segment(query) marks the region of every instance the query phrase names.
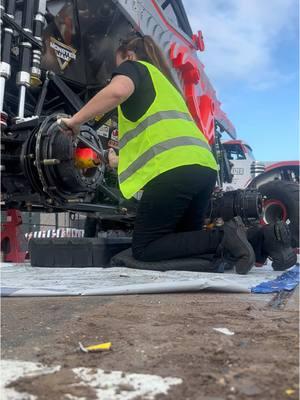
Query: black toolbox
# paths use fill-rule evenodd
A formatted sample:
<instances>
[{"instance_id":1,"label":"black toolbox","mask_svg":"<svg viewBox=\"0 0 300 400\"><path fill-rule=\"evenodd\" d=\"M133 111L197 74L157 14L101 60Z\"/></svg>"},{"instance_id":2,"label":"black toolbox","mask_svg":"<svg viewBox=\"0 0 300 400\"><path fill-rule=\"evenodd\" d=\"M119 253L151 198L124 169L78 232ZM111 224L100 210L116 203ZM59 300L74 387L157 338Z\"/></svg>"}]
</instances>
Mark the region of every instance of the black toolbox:
<instances>
[{"instance_id":1,"label":"black toolbox","mask_svg":"<svg viewBox=\"0 0 300 400\"><path fill-rule=\"evenodd\" d=\"M130 247L131 247L131 237L109 237L105 238L32 238L29 243L29 253L32 267L60 267L64 268L77 267L108 267L111 258L118 253Z\"/></svg>"}]
</instances>

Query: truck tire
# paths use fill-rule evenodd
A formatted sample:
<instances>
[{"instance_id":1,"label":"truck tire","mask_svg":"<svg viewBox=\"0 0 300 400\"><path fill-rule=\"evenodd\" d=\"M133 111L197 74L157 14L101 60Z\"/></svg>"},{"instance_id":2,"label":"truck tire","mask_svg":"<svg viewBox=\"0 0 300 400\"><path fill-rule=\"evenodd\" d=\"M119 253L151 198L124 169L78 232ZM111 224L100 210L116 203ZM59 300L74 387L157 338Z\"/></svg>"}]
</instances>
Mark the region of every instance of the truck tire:
<instances>
[{"instance_id":1,"label":"truck tire","mask_svg":"<svg viewBox=\"0 0 300 400\"><path fill-rule=\"evenodd\" d=\"M292 248L299 248L299 184L294 182L275 180L262 185L258 188L259 192L265 197L263 215L263 223L273 223L280 219L288 222L291 234Z\"/></svg>"}]
</instances>

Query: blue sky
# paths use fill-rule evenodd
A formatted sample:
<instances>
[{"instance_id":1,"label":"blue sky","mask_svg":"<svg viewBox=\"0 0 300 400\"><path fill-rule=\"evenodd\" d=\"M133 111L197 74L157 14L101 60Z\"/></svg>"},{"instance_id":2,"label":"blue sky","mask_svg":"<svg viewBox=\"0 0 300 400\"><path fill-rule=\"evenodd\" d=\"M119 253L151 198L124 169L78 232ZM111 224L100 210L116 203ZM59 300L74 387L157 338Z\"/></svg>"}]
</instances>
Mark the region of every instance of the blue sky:
<instances>
[{"instance_id":1,"label":"blue sky","mask_svg":"<svg viewBox=\"0 0 300 400\"><path fill-rule=\"evenodd\" d=\"M199 53L199 57L204 64L206 72L216 90L223 109L236 127L238 137L248 142L251 146L257 159L264 160L290 160L299 158L298 135L299 113L299 79L298 74L299 56L298 39L299 35L298 20L298 0L183 0L187 12L194 31L202 30L206 47L205 52Z\"/></svg>"}]
</instances>

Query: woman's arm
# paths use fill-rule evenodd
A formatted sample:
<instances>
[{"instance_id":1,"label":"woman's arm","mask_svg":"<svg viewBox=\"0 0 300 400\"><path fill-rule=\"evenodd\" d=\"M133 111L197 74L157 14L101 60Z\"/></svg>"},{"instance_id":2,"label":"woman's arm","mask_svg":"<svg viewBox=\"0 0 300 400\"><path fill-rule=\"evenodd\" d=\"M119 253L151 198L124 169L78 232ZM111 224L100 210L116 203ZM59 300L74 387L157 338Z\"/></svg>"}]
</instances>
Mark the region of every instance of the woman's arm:
<instances>
[{"instance_id":1,"label":"woman's arm","mask_svg":"<svg viewBox=\"0 0 300 400\"><path fill-rule=\"evenodd\" d=\"M134 91L135 87L133 81L129 77L122 75L117 75L112 80L109 85L96 94L80 111L73 115L70 119L66 118L62 119L63 123L74 133L78 133L80 126L86 122L94 118L98 115L104 114L112 110L129 98Z\"/></svg>"}]
</instances>

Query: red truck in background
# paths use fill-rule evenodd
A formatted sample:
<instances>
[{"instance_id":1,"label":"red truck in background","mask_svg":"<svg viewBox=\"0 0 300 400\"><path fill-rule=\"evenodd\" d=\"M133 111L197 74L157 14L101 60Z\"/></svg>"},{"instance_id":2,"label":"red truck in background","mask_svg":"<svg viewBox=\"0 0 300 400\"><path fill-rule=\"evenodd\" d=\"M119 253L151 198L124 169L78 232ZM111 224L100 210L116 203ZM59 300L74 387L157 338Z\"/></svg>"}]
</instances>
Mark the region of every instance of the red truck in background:
<instances>
[{"instance_id":1,"label":"red truck in background","mask_svg":"<svg viewBox=\"0 0 300 400\"><path fill-rule=\"evenodd\" d=\"M256 187L263 196L263 213L261 219L261 223L265 224L274 222L277 220L284 220L289 224L292 235L293 246L298 248L299 242L299 171L300 162L295 160L291 161L281 161L277 162L271 161L259 161L255 160L252 149L248 144L241 140L230 140L222 143L226 153L227 158L231 164L232 182L223 184L224 190L232 190Z\"/></svg>"}]
</instances>

